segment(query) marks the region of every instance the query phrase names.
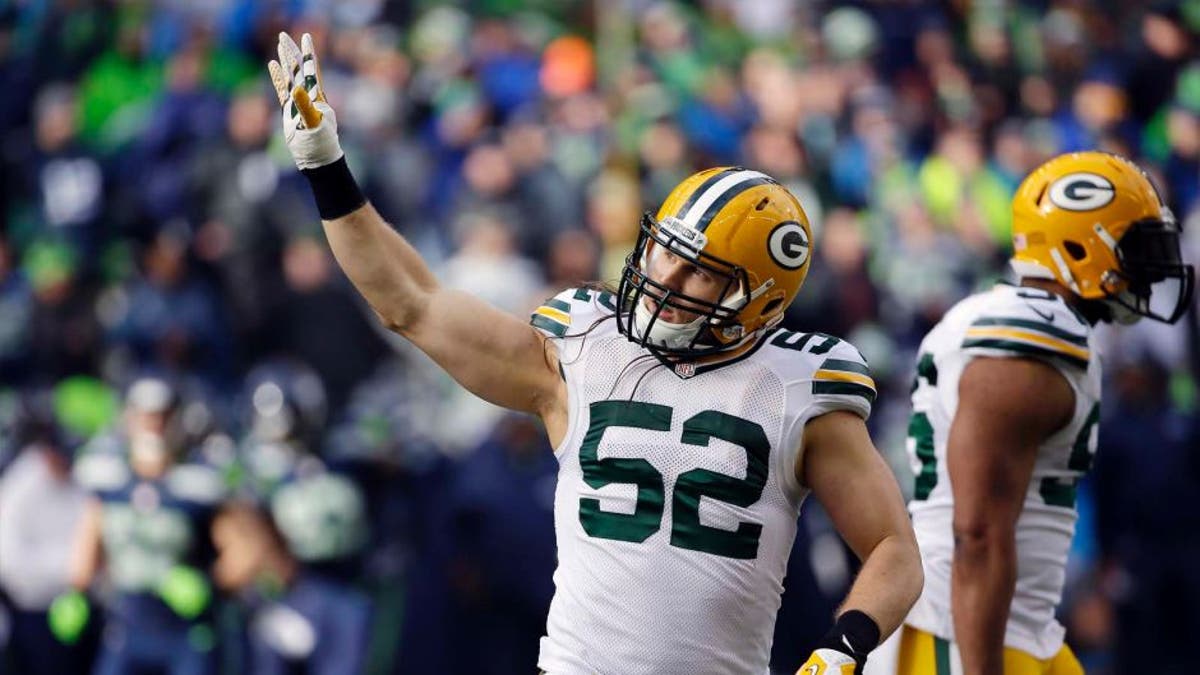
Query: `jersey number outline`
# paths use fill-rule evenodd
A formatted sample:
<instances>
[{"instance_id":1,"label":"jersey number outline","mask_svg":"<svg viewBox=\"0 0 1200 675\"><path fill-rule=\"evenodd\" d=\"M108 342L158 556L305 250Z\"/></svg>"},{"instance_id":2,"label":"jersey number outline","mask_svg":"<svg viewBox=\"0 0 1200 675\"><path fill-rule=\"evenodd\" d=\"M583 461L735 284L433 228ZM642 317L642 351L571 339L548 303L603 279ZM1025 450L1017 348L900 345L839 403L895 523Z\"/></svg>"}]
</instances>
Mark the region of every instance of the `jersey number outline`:
<instances>
[{"instance_id":1,"label":"jersey number outline","mask_svg":"<svg viewBox=\"0 0 1200 675\"><path fill-rule=\"evenodd\" d=\"M907 441L913 454L921 466L915 477L913 500L918 501L926 500L938 482L937 463L933 427L926 413L915 410L910 417L907 432ZM910 391L915 393L923 379L928 386L937 387L938 371L932 354L924 353L919 356L916 372Z\"/></svg>"},{"instance_id":2,"label":"jersey number outline","mask_svg":"<svg viewBox=\"0 0 1200 675\"><path fill-rule=\"evenodd\" d=\"M1068 458L1067 469L1074 472L1078 472L1078 476L1066 479L1055 477L1045 477L1040 481L1039 491L1046 505L1075 509L1077 494L1077 487L1081 476L1090 470L1096 451L1096 436L1093 432L1099 422L1099 402L1093 404L1072 446L1072 450Z\"/></svg>"},{"instance_id":3,"label":"jersey number outline","mask_svg":"<svg viewBox=\"0 0 1200 675\"><path fill-rule=\"evenodd\" d=\"M760 499L767 480L770 443L762 427L755 422L714 410L706 410L693 415L684 422L680 441L685 445L706 447L713 437L741 447L746 453L747 467L745 479L698 468L680 474L675 483L672 498L673 511L670 544L677 547L738 559L756 558L762 524L741 521L733 531L706 526L700 522L699 505L703 496L741 507L749 507ZM590 407L590 423L579 452L584 481L595 490L614 483L637 485L637 499L634 512L630 514L602 511L598 498L580 497L579 516L582 527L589 536L640 544L661 529L666 492L662 475L648 460L640 458L598 458L598 448L606 430L612 426L670 432L673 409L666 405L624 400L594 401Z\"/></svg>"}]
</instances>

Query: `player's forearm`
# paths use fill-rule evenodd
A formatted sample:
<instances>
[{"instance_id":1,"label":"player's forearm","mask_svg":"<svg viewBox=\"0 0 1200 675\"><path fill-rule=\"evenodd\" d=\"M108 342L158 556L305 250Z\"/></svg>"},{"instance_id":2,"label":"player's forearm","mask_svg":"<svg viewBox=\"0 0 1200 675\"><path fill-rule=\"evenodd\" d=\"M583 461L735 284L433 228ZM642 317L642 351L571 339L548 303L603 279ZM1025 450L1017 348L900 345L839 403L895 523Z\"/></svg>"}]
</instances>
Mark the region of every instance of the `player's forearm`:
<instances>
[{"instance_id":1,"label":"player's forearm","mask_svg":"<svg viewBox=\"0 0 1200 675\"><path fill-rule=\"evenodd\" d=\"M1003 643L1008 614L1016 579L1016 556L1012 533L986 531L957 531L955 535L955 549L952 572L952 611L954 619L955 638L961 654L964 675L1001 675L1003 671Z\"/></svg>"},{"instance_id":2,"label":"player's forearm","mask_svg":"<svg viewBox=\"0 0 1200 675\"><path fill-rule=\"evenodd\" d=\"M334 256L354 285L389 328L400 331L411 325L425 305L426 298L437 286L436 279L415 249L380 216L361 194L343 159L334 164L303 172L310 182Z\"/></svg>"},{"instance_id":3,"label":"player's forearm","mask_svg":"<svg viewBox=\"0 0 1200 675\"><path fill-rule=\"evenodd\" d=\"M85 509L84 513L75 535L71 559L68 570L68 581L72 588L85 591L91 584L102 562L101 525L102 514L100 504L90 501Z\"/></svg>"},{"instance_id":4,"label":"player's forearm","mask_svg":"<svg viewBox=\"0 0 1200 675\"><path fill-rule=\"evenodd\" d=\"M412 325L424 307L428 297L437 287L436 279L415 249L399 234L392 229L369 203L349 215L330 221L323 221L325 231L336 259L354 285L390 329L401 331Z\"/></svg>"},{"instance_id":5,"label":"player's forearm","mask_svg":"<svg viewBox=\"0 0 1200 675\"><path fill-rule=\"evenodd\" d=\"M913 537L894 534L883 538L865 558L860 572L843 605L842 611L858 609L872 617L879 626L881 638L888 636L899 626L919 596L923 585L923 571L917 546Z\"/></svg>"}]
</instances>

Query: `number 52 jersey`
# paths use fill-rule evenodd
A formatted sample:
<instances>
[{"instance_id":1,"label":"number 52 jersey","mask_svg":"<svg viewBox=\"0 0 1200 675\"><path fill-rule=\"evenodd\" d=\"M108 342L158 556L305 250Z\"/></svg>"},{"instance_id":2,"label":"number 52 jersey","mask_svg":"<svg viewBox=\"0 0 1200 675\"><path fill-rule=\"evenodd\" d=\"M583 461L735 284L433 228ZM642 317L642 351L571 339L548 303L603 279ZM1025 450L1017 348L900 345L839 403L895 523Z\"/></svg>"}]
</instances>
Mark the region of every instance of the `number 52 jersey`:
<instances>
[{"instance_id":1,"label":"number 52 jersey","mask_svg":"<svg viewBox=\"0 0 1200 675\"><path fill-rule=\"evenodd\" d=\"M794 541L800 506L808 491L797 483L794 470L807 420L833 410L850 410L866 419L876 392L862 356L849 344L825 335L774 330L747 353L719 366L676 366L675 372L616 331L612 295L587 289L571 289L549 300L533 314L532 324L554 340L568 392L569 427L556 452L559 468L554 508L558 556L554 595L540 651L539 668L551 675L592 674L767 674L770 649L787 561Z\"/></svg>"},{"instance_id":2,"label":"number 52 jersey","mask_svg":"<svg viewBox=\"0 0 1200 675\"><path fill-rule=\"evenodd\" d=\"M1067 557L1077 517L1075 506L1076 481L1090 468L1095 450L1100 396L1100 364L1092 343L1092 327L1058 296L1037 288L1001 284L989 291L970 296L953 307L921 343L912 395L913 411L908 430L908 452L916 477L914 496L909 506L923 561L926 586L905 623L944 639L954 641L950 592L953 545L952 525L954 498L946 466L948 434L958 406L958 382L965 366L975 357L1039 358L1058 370L1075 392L1075 409L1071 422L1041 444L1016 528L1017 577L1004 643L1042 660L1054 656L1062 646L1064 630L1053 615L1062 595Z\"/></svg>"}]
</instances>

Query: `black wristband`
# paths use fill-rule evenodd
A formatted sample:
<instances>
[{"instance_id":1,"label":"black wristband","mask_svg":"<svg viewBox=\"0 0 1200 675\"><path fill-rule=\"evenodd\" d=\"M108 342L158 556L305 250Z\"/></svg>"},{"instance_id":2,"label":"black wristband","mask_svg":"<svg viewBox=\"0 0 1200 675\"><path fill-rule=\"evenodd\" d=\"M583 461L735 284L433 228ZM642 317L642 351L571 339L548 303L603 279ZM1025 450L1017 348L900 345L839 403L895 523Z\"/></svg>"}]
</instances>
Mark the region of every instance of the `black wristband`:
<instances>
[{"instance_id":1,"label":"black wristband","mask_svg":"<svg viewBox=\"0 0 1200 675\"><path fill-rule=\"evenodd\" d=\"M878 646L880 639L880 630L878 625L870 616L859 610L848 610L839 616L834 625L819 642L817 647L832 649L846 654L854 658L861 666L866 660L868 653Z\"/></svg>"},{"instance_id":2,"label":"black wristband","mask_svg":"<svg viewBox=\"0 0 1200 675\"><path fill-rule=\"evenodd\" d=\"M324 220L332 220L346 215L356 210L367 202L349 169L344 155L333 163L312 169L302 169L301 172L309 181L320 216Z\"/></svg>"}]
</instances>

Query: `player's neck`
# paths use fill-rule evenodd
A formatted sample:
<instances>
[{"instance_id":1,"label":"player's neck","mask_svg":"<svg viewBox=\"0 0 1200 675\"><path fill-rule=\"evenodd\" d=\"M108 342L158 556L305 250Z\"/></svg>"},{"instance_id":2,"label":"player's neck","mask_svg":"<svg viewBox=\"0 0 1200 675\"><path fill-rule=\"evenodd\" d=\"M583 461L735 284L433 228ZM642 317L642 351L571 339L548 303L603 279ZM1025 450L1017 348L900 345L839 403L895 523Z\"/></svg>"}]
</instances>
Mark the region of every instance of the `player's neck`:
<instances>
[{"instance_id":1,"label":"player's neck","mask_svg":"<svg viewBox=\"0 0 1200 675\"><path fill-rule=\"evenodd\" d=\"M1055 294L1061 296L1068 304L1072 304L1079 298L1067 288L1056 280L1032 278L1025 278L1020 281L1019 286L1038 288Z\"/></svg>"},{"instance_id":2,"label":"player's neck","mask_svg":"<svg viewBox=\"0 0 1200 675\"><path fill-rule=\"evenodd\" d=\"M1020 280L1020 286L1037 288L1057 295L1063 299L1065 303L1094 325L1101 317L1095 317L1096 309L1093 304L1081 298L1065 286L1056 280L1029 278Z\"/></svg>"},{"instance_id":3,"label":"player's neck","mask_svg":"<svg viewBox=\"0 0 1200 675\"><path fill-rule=\"evenodd\" d=\"M765 333L757 339L747 341L747 342L733 349L712 354L696 359L696 364L712 365L736 359L744 355L749 351L753 350L765 336Z\"/></svg>"}]
</instances>

